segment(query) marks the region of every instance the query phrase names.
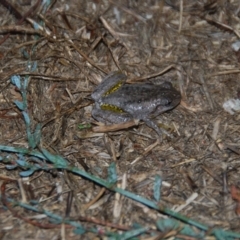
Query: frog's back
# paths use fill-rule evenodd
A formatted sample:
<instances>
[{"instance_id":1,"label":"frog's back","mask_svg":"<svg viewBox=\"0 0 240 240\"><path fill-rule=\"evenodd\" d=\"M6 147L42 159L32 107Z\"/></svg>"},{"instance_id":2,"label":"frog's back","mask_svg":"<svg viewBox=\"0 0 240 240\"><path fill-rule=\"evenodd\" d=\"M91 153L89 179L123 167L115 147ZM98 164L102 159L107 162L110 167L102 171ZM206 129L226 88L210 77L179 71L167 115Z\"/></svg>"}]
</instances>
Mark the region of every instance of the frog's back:
<instances>
[{"instance_id":1,"label":"frog's back","mask_svg":"<svg viewBox=\"0 0 240 240\"><path fill-rule=\"evenodd\" d=\"M174 89L170 83L160 85L148 84L126 84L118 90L104 100L108 103L115 105L122 109L126 112L131 114L133 117L141 119L148 115L152 114L155 115L160 113L171 109L177 105L180 101L180 93Z\"/></svg>"}]
</instances>

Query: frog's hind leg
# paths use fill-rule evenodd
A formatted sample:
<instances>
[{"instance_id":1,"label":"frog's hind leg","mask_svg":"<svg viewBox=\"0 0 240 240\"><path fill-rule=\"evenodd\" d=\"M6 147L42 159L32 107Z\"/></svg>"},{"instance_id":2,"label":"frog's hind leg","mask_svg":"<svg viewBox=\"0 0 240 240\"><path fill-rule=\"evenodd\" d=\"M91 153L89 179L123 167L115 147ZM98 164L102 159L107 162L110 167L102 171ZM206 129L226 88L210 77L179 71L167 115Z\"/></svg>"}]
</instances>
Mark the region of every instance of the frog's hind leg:
<instances>
[{"instance_id":1,"label":"frog's hind leg","mask_svg":"<svg viewBox=\"0 0 240 240\"><path fill-rule=\"evenodd\" d=\"M96 101L100 99L105 96L109 95L121 88L124 83L126 82L127 76L121 72L119 71L111 73L105 77L102 81L95 89L91 95L92 98Z\"/></svg>"},{"instance_id":2,"label":"frog's hind leg","mask_svg":"<svg viewBox=\"0 0 240 240\"><path fill-rule=\"evenodd\" d=\"M93 118L97 120L106 124L114 124L121 123L125 122L130 121L133 119L129 114L125 113L116 113L111 111L103 110L97 108L93 108L92 113Z\"/></svg>"},{"instance_id":3,"label":"frog's hind leg","mask_svg":"<svg viewBox=\"0 0 240 240\"><path fill-rule=\"evenodd\" d=\"M160 138L161 141L162 139L162 133L166 134L167 136L171 137L171 136L168 132L163 129L161 129L157 126L158 125L149 119L142 119L147 125L149 127L156 131Z\"/></svg>"}]
</instances>

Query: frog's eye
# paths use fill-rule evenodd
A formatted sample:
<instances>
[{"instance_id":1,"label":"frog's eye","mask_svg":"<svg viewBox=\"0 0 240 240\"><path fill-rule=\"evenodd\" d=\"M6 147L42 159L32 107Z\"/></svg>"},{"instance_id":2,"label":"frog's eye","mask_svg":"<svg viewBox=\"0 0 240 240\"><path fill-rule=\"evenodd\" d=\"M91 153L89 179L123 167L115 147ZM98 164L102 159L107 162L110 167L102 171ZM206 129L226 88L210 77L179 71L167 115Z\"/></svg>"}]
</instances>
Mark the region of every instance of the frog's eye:
<instances>
[{"instance_id":1,"label":"frog's eye","mask_svg":"<svg viewBox=\"0 0 240 240\"><path fill-rule=\"evenodd\" d=\"M165 99L164 105L167 106L171 105L172 101L173 100L167 99Z\"/></svg>"}]
</instances>

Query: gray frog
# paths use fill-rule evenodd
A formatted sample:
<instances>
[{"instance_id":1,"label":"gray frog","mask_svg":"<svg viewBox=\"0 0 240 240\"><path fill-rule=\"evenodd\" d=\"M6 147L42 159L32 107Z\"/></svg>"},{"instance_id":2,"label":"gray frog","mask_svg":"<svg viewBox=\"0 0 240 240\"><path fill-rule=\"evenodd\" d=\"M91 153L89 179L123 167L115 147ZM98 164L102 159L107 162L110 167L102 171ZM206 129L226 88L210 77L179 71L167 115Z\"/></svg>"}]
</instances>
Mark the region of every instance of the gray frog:
<instances>
[{"instance_id":1,"label":"gray frog","mask_svg":"<svg viewBox=\"0 0 240 240\"><path fill-rule=\"evenodd\" d=\"M143 120L149 127L153 129L161 136L161 131L155 123L151 119L166 111L173 109L181 102L181 94L174 88L170 82L165 82L160 85L156 85L149 83L125 84L127 78L126 75L121 72L113 72L106 76L100 84L95 89L91 96L95 102L92 112L92 116L97 120L106 124L120 123L129 121L134 119Z\"/></svg>"}]
</instances>

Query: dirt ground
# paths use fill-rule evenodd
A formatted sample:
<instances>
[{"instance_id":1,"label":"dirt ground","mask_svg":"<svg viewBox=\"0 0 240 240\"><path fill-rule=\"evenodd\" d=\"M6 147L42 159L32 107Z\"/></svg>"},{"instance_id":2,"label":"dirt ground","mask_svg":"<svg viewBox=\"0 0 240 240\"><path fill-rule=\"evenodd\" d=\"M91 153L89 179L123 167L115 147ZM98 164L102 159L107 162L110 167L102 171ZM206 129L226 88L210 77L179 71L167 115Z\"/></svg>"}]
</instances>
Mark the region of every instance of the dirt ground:
<instances>
[{"instance_id":1,"label":"dirt ground","mask_svg":"<svg viewBox=\"0 0 240 240\"><path fill-rule=\"evenodd\" d=\"M238 0L191 0L174 1L168 0L131 0L127 1L99 0L87 1L79 0L43 2L39 0L4 1L0 5L0 144L9 147L33 148L37 151L44 149L51 153L64 157L71 165L102 179L107 179L109 167L113 161L116 165L118 186L154 202L154 192L155 175L160 176L162 182L159 206L170 209L208 227L204 239L221 239L212 235L210 230L215 228L240 234L240 136L239 112L240 108L240 5ZM52 169L51 164L22 178L19 174L26 169L18 165L14 168L12 163L18 159L30 163L35 160L27 155L1 151L0 157L8 160L0 163L1 200L0 205L0 239L111 239L196 239L196 237L181 233L177 230L161 231L155 227L159 219L173 219L168 216L106 188L90 180L62 169ZM154 130L141 121L131 127L120 124L113 129L98 122L90 115L94 103L90 95L106 74L119 70L124 72L128 78L127 83L133 84L138 82L160 84L165 81L171 82L176 89L181 92L182 102L174 109L155 117L154 122L172 136L163 134L161 140ZM30 125L15 101L23 101L23 93L10 80L13 75L29 78L26 94L27 109ZM73 225L52 220L45 211L79 223L88 230L82 235L75 234ZM41 138L36 147L29 144L29 135L27 129L34 133L37 124L41 124ZM149 228L134 238L116 236L134 228L133 224ZM23 206L9 204L7 198L42 209L38 212L31 211ZM12 168L6 162L11 160Z\"/></svg>"}]
</instances>

